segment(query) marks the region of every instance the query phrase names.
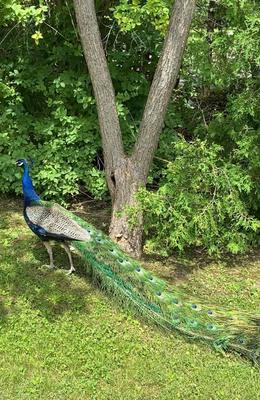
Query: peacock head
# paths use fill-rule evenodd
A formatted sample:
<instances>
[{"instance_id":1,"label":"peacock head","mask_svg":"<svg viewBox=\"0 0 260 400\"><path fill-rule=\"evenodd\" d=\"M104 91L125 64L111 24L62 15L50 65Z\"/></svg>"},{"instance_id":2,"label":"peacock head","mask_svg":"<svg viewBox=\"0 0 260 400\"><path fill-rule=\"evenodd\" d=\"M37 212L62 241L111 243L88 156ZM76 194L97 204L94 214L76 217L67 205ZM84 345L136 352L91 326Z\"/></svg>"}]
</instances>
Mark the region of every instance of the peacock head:
<instances>
[{"instance_id":1,"label":"peacock head","mask_svg":"<svg viewBox=\"0 0 260 400\"><path fill-rule=\"evenodd\" d=\"M19 159L16 161L16 165L19 167L24 167L22 168L28 167L32 168L34 164L34 162L32 158L30 157L28 157L28 160L24 159Z\"/></svg>"},{"instance_id":2,"label":"peacock head","mask_svg":"<svg viewBox=\"0 0 260 400\"><path fill-rule=\"evenodd\" d=\"M28 163L26 159L19 159L16 161L16 165L19 167L23 167L27 165L28 165Z\"/></svg>"}]
</instances>

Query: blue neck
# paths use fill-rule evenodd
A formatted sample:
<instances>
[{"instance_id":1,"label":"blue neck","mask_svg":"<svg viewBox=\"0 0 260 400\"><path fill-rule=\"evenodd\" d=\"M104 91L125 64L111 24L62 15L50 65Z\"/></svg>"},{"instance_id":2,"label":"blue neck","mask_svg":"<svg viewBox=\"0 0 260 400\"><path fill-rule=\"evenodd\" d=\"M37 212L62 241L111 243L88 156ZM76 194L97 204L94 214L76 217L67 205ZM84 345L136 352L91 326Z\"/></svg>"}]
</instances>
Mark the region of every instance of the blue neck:
<instances>
[{"instance_id":1,"label":"blue neck","mask_svg":"<svg viewBox=\"0 0 260 400\"><path fill-rule=\"evenodd\" d=\"M40 198L35 191L34 187L33 186L31 178L29 174L29 167L28 165L24 165L24 171L22 179L22 183L24 198L24 202L26 205L33 201L38 201L41 199Z\"/></svg>"}]
</instances>

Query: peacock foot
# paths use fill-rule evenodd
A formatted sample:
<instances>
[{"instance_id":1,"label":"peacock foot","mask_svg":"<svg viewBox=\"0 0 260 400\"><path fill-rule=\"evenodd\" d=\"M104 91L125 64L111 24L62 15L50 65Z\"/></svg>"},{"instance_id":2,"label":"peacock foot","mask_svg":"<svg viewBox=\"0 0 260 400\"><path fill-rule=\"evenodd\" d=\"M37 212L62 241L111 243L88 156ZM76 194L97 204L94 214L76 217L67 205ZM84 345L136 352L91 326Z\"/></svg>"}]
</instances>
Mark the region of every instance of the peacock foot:
<instances>
[{"instance_id":1,"label":"peacock foot","mask_svg":"<svg viewBox=\"0 0 260 400\"><path fill-rule=\"evenodd\" d=\"M44 268L46 268L52 270L57 269L57 267L53 264L48 265L50 264L45 264L41 266Z\"/></svg>"},{"instance_id":2,"label":"peacock foot","mask_svg":"<svg viewBox=\"0 0 260 400\"><path fill-rule=\"evenodd\" d=\"M75 268L72 266L69 271L66 272L66 275L71 275L74 271L75 273Z\"/></svg>"}]
</instances>

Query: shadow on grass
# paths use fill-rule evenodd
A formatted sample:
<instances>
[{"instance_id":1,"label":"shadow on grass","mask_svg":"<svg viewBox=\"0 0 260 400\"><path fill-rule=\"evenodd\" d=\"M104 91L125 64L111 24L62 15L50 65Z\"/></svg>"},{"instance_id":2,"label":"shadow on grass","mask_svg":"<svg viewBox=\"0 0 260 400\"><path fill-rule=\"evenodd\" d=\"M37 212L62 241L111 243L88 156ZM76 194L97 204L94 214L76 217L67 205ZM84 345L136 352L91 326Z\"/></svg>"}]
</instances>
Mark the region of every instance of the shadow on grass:
<instances>
[{"instance_id":1,"label":"shadow on grass","mask_svg":"<svg viewBox=\"0 0 260 400\"><path fill-rule=\"evenodd\" d=\"M66 254L63 254L64 250L55 245L55 262L58 267L62 267L55 270L50 270L42 265L49 263L49 258L47 253L41 242L30 235L25 235L13 241L12 245L6 248L1 267L0 276L0 286L1 290L4 295L0 298L0 321L3 322L7 319L8 314L14 312L19 312L19 308L22 303L29 303L29 307L38 311L39 315L51 320L58 318L63 314L70 311L89 314L88 303L89 296L92 290L87 281L86 270L78 267L82 262L79 258L74 256L74 259L76 268L85 279L80 281L76 276L66 275L66 270L69 269L69 264Z\"/></svg>"},{"instance_id":2,"label":"shadow on grass","mask_svg":"<svg viewBox=\"0 0 260 400\"><path fill-rule=\"evenodd\" d=\"M151 269L162 278L167 280L173 284L177 282L184 282L189 279L191 275L202 270L209 268L213 265L221 264L223 266L228 270L232 270L236 273L245 268L252 268L253 277L255 274L254 269L255 271L254 263L259 263L260 259L260 248L256 248L243 255L237 255L225 254L220 257L209 256L205 251L198 249L191 249L182 254L175 253L168 257L151 254L144 254L142 260L147 266L147 268Z\"/></svg>"},{"instance_id":3,"label":"shadow on grass","mask_svg":"<svg viewBox=\"0 0 260 400\"><path fill-rule=\"evenodd\" d=\"M2 325L5 321L8 314L8 310L4 304L4 298L1 298L0 296L0 325Z\"/></svg>"}]
</instances>

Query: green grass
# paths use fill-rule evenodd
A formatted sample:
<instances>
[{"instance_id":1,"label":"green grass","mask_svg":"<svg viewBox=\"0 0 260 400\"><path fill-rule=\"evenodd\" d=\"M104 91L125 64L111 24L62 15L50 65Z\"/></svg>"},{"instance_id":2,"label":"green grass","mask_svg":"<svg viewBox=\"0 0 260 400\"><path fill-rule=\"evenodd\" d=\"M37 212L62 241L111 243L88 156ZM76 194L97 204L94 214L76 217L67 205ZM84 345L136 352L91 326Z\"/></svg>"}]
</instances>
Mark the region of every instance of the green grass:
<instances>
[{"instance_id":1,"label":"green grass","mask_svg":"<svg viewBox=\"0 0 260 400\"><path fill-rule=\"evenodd\" d=\"M259 371L248 361L233 354L222 354L201 343L190 341L179 335L170 335L138 319L93 285L80 259L75 260L79 273L69 277L65 275L64 268L68 268L68 262L63 250L57 247L55 251L56 264L62 268L54 272L41 267L49 261L46 251L23 223L21 203L2 200L0 218L0 400L54 399L67 400L173 400L177 399L190 400L198 399L213 400L257 400L260 392ZM203 255L192 257L154 260L147 256L145 262L147 266L194 295L198 295L204 300L247 310L256 310L259 305L259 278L260 256L256 253L240 259L229 259L216 263L205 260Z\"/></svg>"}]
</instances>

